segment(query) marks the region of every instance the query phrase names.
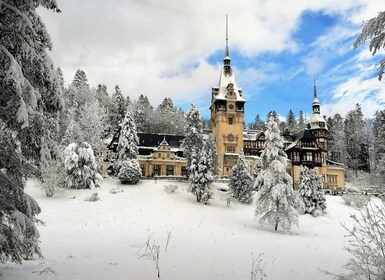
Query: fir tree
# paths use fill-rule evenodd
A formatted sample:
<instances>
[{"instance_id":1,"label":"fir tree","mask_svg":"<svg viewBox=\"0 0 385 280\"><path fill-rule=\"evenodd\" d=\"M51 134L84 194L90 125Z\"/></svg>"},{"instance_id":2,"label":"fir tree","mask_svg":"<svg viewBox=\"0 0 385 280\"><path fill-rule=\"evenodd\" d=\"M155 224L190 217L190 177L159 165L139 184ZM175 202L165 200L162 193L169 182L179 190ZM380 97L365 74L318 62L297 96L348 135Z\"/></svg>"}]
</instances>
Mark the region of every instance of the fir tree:
<instances>
[{"instance_id":1,"label":"fir tree","mask_svg":"<svg viewBox=\"0 0 385 280\"><path fill-rule=\"evenodd\" d=\"M137 159L138 153L138 146L139 140L137 134L136 125L132 115L131 110L128 110L124 119L120 133L119 141L117 151L118 149L118 158L114 168L114 170L123 184L136 184L140 179L141 175L141 171L139 163Z\"/></svg>"},{"instance_id":2,"label":"fir tree","mask_svg":"<svg viewBox=\"0 0 385 280\"><path fill-rule=\"evenodd\" d=\"M255 122L254 122L255 124L254 129L257 130L263 130L261 131L265 130L265 122L261 119L259 114L257 114L255 118Z\"/></svg>"},{"instance_id":3,"label":"fir tree","mask_svg":"<svg viewBox=\"0 0 385 280\"><path fill-rule=\"evenodd\" d=\"M82 70L78 69L75 74L71 85L76 89L78 90L87 89L89 88L88 81L88 79L85 72Z\"/></svg>"},{"instance_id":4,"label":"fir tree","mask_svg":"<svg viewBox=\"0 0 385 280\"><path fill-rule=\"evenodd\" d=\"M385 48L385 39L384 35L385 29L385 11L378 12L378 16L364 22L362 31L354 43L354 47L356 48L360 45L365 43L366 41L370 39L369 50L374 55L380 51ZM385 57L378 64L378 78L381 82L382 77L384 73L385 63Z\"/></svg>"},{"instance_id":5,"label":"fir tree","mask_svg":"<svg viewBox=\"0 0 385 280\"><path fill-rule=\"evenodd\" d=\"M345 164L346 162L346 147L345 136L344 123L343 119L340 114L336 113L333 118L328 118L328 127L329 131L328 136L328 155L331 160L334 161Z\"/></svg>"},{"instance_id":6,"label":"fir tree","mask_svg":"<svg viewBox=\"0 0 385 280\"><path fill-rule=\"evenodd\" d=\"M193 149L193 159L192 164L190 168L191 172L189 182L190 180L190 191L196 195L197 202L208 205L212 195L211 189L211 185L214 179L208 165L209 165L207 155L206 149L207 148L203 147L197 158L194 154L195 152Z\"/></svg>"},{"instance_id":7,"label":"fir tree","mask_svg":"<svg viewBox=\"0 0 385 280\"><path fill-rule=\"evenodd\" d=\"M292 225L298 225L298 215L296 207L298 200L293 191L292 179L286 171L287 160L287 156L284 150L283 139L276 123L273 118L270 118L265 134L266 138L265 146L261 154L262 166L261 171L256 180L256 187L259 189L256 204L255 214L259 220L260 224L268 223L274 226L275 231L280 226L285 232L289 232Z\"/></svg>"},{"instance_id":8,"label":"fir tree","mask_svg":"<svg viewBox=\"0 0 385 280\"><path fill-rule=\"evenodd\" d=\"M40 163L41 146L50 146L45 142L50 139L48 127L45 122L63 106L63 101L60 95L62 89L53 64L48 55L48 51L53 47L50 37L42 20L35 10L41 6L52 11L60 12L55 1L48 0L43 2L8 1L0 1L0 20L1 24L0 41L0 152L0 258L0 263L15 262L20 263L35 256L41 256L39 245L39 235L36 225L37 221L36 216L40 211L38 204L28 195L24 191L26 177L32 174Z\"/></svg>"},{"instance_id":9,"label":"fir tree","mask_svg":"<svg viewBox=\"0 0 385 280\"><path fill-rule=\"evenodd\" d=\"M230 192L229 193L232 198L241 203L247 204L251 204L252 200L253 192L253 184L252 179L250 175L250 170L249 165L242 151L238 158L236 165L233 166L230 178L229 187Z\"/></svg>"},{"instance_id":10,"label":"fir tree","mask_svg":"<svg viewBox=\"0 0 385 280\"><path fill-rule=\"evenodd\" d=\"M289 114L288 112L287 122L287 126L290 132L292 132L297 129L298 126L297 121L294 114L292 110L290 108Z\"/></svg>"},{"instance_id":11,"label":"fir tree","mask_svg":"<svg viewBox=\"0 0 385 280\"><path fill-rule=\"evenodd\" d=\"M152 111L151 106L149 102L147 97L146 97L141 94L135 104L135 112L134 116L137 127L138 132L149 132L149 122L150 114Z\"/></svg>"},{"instance_id":12,"label":"fir tree","mask_svg":"<svg viewBox=\"0 0 385 280\"><path fill-rule=\"evenodd\" d=\"M185 137L182 146L184 150L184 155L187 160L187 166L191 166L191 153L194 148L198 155L200 150L203 145L203 139L202 135L203 131L203 127L199 111L192 103L189 110L186 114L186 124L184 129L184 133Z\"/></svg>"},{"instance_id":13,"label":"fir tree","mask_svg":"<svg viewBox=\"0 0 385 280\"><path fill-rule=\"evenodd\" d=\"M118 85L115 86L115 91L112 95L112 102L110 120L113 129L116 129L123 120L127 111L126 105L126 101Z\"/></svg>"},{"instance_id":14,"label":"fir tree","mask_svg":"<svg viewBox=\"0 0 385 280\"><path fill-rule=\"evenodd\" d=\"M136 159L138 155L138 148L139 140L137 134L136 125L132 116L131 111L127 111L126 115L123 121L122 126L120 133L119 141L117 149L118 153L118 160Z\"/></svg>"},{"instance_id":15,"label":"fir tree","mask_svg":"<svg viewBox=\"0 0 385 280\"><path fill-rule=\"evenodd\" d=\"M303 202L305 209L305 213L311 214L313 216L318 216L322 214L326 209L326 201L323 189L322 180L320 176L316 172L314 169L309 169L306 167L301 166L300 169L299 186L299 190L298 192Z\"/></svg>"},{"instance_id":16,"label":"fir tree","mask_svg":"<svg viewBox=\"0 0 385 280\"><path fill-rule=\"evenodd\" d=\"M306 128L306 123L307 121L305 116L303 112L304 111L300 111L298 121L298 130L302 130Z\"/></svg>"},{"instance_id":17,"label":"fir tree","mask_svg":"<svg viewBox=\"0 0 385 280\"><path fill-rule=\"evenodd\" d=\"M205 147L206 145L209 161L209 168L212 173L214 176L218 175L219 172L218 167L218 156L216 146L216 144L210 133L208 138L205 141Z\"/></svg>"}]
</instances>

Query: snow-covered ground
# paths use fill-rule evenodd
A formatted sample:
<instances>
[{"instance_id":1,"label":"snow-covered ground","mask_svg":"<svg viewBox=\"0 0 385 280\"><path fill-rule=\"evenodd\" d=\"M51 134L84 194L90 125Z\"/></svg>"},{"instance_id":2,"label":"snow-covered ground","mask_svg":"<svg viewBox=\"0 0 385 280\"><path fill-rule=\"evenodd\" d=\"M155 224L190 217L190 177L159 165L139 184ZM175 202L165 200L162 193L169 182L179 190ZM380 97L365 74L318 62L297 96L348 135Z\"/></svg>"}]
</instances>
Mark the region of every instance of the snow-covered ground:
<instances>
[{"instance_id":1,"label":"snow-covered ground","mask_svg":"<svg viewBox=\"0 0 385 280\"><path fill-rule=\"evenodd\" d=\"M39 218L47 224L39 227L41 235L41 247L45 259L24 262L22 266L13 264L0 266L2 273L1 279L109 279L113 280L142 279L157 279L155 263L145 257L139 258L145 252L143 246L150 236L150 244L160 245L159 267L161 279L211 279L250 279L251 265L251 252L257 257L261 252L267 279L296 279L331 279L322 270L340 273L345 271L342 266L350 255L342 247L347 244L346 233L339 223L353 224L349 216L358 210L345 205L341 197L327 196L328 214L317 218L306 215L300 216L300 227L293 229L290 235L274 232L268 227L261 228L254 219L254 205L232 204L230 209L226 207L225 194L217 189L225 185L218 183L214 184L214 199L209 207L195 202L195 197L186 191L187 183L179 183L179 191L169 194L163 190L163 186L176 183L164 181L142 181L136 186L121 185L117 179L106 178L101 188L94 190L65 190L57 194L52 198L47 198L37 182L31 181L26 189L39 203L43 210ZM84 201L94 192L98 192L101 199L95 202ZM118 188L124 191L116 194L109 193L112 188ZM168 237L170 237L167 251L165 250Z\"/></svg>"}]
</instances>

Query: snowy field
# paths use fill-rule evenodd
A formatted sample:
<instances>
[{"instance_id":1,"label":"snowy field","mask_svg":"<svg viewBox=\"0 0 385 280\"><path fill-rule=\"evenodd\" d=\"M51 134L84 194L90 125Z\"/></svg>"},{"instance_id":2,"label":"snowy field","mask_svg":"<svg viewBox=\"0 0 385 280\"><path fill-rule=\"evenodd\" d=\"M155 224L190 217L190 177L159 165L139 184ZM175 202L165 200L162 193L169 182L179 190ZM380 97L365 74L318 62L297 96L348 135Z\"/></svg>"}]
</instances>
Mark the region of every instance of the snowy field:
<instances>
[{"instance_id":1,"label":"snowy field","mask_svg":"<svg viewBox=\"0 0 385 280\"><path fill-rule=\"evenodd\" d=\"M353 221L348 217L358 210L345 205L341 197L327 196L328 214L317 218L306 215L300 216L300 227L293 229L291 234L275 233L268 227L261 228L254 219L254 205L232 204L230 209L226 207L225 194L218 190L224 184L214 183L214 199L209 207L195 202L195 197L186 191L187 183L180 183L177 192L169 194L163 190L163 186L176 183L164 181L142 181L136 186L121 185L117 179L106 178L101 188L94 190L65 190L57 194L52 198L47 198L37 182L30 181L26 189L39 203L43 210L39 218L45 222L46 226L39 226L44 259L24 262L22 266L13 264L1 265L2 279L109 279L113 280L126 279L157 279L155 262L145 257L140 257L145 251L142 247L150 236L150 245L160 245L159 265L161 279L198 279L202 280L227 279L250 279L251 265L251 252L257 257L261 252L267 280L296 279L332 279L321 271L326 270L336 273L341 273L345 271L342 266L350 255L342 247L347 244L346 231L340 226L341 222L350 225ZM101 200L94 202L84 201L94 192L98 192ZM109 190L118 188L125 192L113 194Z\"/></svg>"}]
</instances>

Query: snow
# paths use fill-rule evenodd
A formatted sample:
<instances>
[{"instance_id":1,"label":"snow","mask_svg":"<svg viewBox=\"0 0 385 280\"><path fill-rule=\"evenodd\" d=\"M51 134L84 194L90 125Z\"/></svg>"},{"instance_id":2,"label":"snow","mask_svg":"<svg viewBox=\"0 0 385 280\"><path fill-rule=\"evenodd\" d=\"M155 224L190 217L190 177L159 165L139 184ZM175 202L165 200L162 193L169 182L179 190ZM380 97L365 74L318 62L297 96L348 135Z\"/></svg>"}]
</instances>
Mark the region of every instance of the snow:
<instances>
[{"instance_id":1,"label":"snow","mask_svg":"<svg viewBox=\"0 0 385 280\"><path fill-rule=\"evenodd\" d=\"M46 226L39 226L41 237L41 248L45 259L24 262L22 266L14 264L0 265L4 279L51 279L64 280L83 279L157 279L154 261L144 258L138 258L137 253L151 235L151 242L160 245L159 263L161 279L200 279L204 280L225 279L250 279L251 265L251 252L256 256L262 253L267 279L314 279L332 279L320 270L327 270L337 274L345 272L342 266L350 256L342 247L347 244L346 231L340 226L341 221L351 227L353 220L348 217L357 213L354 208L346 206L340 196L327 196L328 214L315 218L309 215L299 216L300 228L294 228L289 236L281 232L275 233L271 227L261 228L254 219L254 204L246 205L232 203L230 208L226 208L226 193L217 189L227 186L222 183L214 183L213 187L214 197L208 206L196 203L196 197L187 191L188 183L171 182L179 187L175 193L167 194L163 189L165 185L170 185L169 181L144 180L133 186L121 185L118 179L106 178L100 188L95 190L82 190L67 189L58 193L52 198L47 198L37 181L28 181L26 192L34 197L42 208L42 213L37 217L45 222ZM84 201L97 190L100 200L95 202ZM171 231L171 236L166 253L167 236ZM114 194L109 193L112 189L125 191Z\"/></svg>"}]
</instances>

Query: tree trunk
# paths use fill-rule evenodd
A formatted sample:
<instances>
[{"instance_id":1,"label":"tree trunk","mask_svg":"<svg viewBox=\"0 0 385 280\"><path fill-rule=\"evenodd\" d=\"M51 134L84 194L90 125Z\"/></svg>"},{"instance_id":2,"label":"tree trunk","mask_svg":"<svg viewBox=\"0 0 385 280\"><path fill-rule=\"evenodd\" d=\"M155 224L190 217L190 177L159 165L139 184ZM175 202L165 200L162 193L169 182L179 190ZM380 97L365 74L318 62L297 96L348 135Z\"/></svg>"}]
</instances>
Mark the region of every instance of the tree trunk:
<instances>
[{"instance_id":1,"label":"tree trunk","mask_svg":"<svg viewBox=\"0 0 385 280\"><path fill-rule=\"evenodd\" d=\"M277 231L278 227L278 222L277 220L275 227L275 231Z\"/></svg>"}]
</instances>

